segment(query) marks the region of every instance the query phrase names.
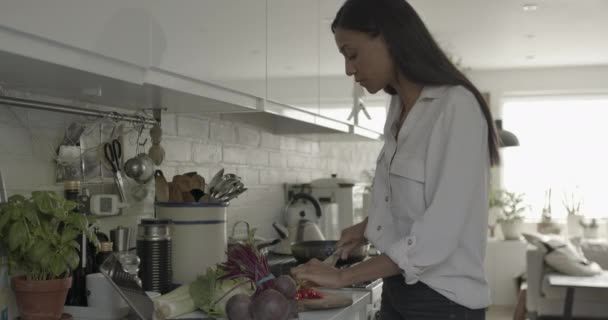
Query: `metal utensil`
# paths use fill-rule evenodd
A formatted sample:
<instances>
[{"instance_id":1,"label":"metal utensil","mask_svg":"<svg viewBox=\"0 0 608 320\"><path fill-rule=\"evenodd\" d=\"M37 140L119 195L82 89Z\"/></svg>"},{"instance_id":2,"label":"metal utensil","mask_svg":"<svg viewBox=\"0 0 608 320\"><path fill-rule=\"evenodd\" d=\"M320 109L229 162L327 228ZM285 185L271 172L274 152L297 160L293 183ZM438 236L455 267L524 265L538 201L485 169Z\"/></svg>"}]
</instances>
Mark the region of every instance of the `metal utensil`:
<instances>
[{"instance_id":1,"label":"metal utensil","mask_svg":"<svg viewBox=\"0 0 608 320\"><path fill-rule=\"evenodd\" d=\"M230 183L234 182L234 180L226 179L222 177L222 180L216 184L213 188L213 191L211 192L211 196L217 199L219 199L221 195L223 195L227 190L226 188L228 187Z\"/></svg>"},{"instance_id":2,"label":"metal utensil","mask_svg":"<svg viewBox=\"0 0 608 320\"><path fill-rule=\"evenodd\" d=\"M221 182L216 186L215 191L216 191L214 196L216 199L220 199L230 192L232 192L236 185L240 183L240 181L234 178L230 178L232 179L226 179Z\"/></svg>"},{"instance_id":3,"label":"metal utensil","mask_svg":"<svg viewBox=\"0 0 608 320\"><path fill-rule=\"evenodd\" d=\"M124 171L126 175L136 181L137 183L144 184L151 180L154 176L154 165L153 161L149 156L144 153L142 153L126 161L124 165Z\"/></svg>"},{"instance_id":4,"label":"metal utensil","mask_svg":"<svg viewBox=\"0 0 608 320\"><path fill-rule=\"evenodd\" d=\"M336 249L333 254L321 262L324 264L329 265L333 267L337 262L340 258L340 255L342 251L342 250L341 246L340 248L336 248Z\"/></svg>"},{"instance_id":5,"label":"metal utensil","mask_svg":"<svg viewBox=\"0 0 608 320\"><path fill-rule=\"evenodd\" d=\"M122 145L116 138L109 143L104 144L104 155L106 159L111 165L114 176L115 183L117 187L122 201L126 203L126 197L124 189L124 180L122 176L121 170L122 158Z\"/></svg>"},{"instance_id":6,"label":"metal utensil","mask_svg":"<svg viewBox=\"0 0 608 320\"><path fill-rule=\"evenodd\" d=\"M228 194L223 196L220 200L220 201L225 202L227 202L237 197L241 194L248 190L247 188L241 188L243 189L238 189Z\"/></svg>"},{"instance_id":7,"label":"metal utensil","mask_svg":"<svg viewBox=\"0 0 608 320\"><path fill-rule=\"evenodd\" d=\"M222 180L224 172L224 169L222 168L214 175L212 179L209 183L209 193L211 194L215 190L215 186Z\"/></svg>"}]
</instances>

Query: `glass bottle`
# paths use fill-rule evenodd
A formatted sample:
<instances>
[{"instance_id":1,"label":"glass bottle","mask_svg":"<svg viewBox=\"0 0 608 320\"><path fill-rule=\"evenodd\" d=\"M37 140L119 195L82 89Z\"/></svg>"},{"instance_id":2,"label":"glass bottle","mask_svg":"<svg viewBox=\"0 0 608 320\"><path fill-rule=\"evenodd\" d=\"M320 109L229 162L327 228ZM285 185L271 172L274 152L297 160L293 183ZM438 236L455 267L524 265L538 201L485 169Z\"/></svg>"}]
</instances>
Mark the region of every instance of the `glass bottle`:
<instances>
[{"instance_id":1,"label":"glass bottle","mask_svg":"<svg viewBox=\"0 0 608 320\"><path fill-rule=\"evenodd\" d=\"M100 272L100 269L103 263L112 253L113 246L113 242L105 241L107 242L101 242L100 245L100 250L97 254L95 260L95 265L94 272L96 273Z\"/></svg>"}]
</instances>

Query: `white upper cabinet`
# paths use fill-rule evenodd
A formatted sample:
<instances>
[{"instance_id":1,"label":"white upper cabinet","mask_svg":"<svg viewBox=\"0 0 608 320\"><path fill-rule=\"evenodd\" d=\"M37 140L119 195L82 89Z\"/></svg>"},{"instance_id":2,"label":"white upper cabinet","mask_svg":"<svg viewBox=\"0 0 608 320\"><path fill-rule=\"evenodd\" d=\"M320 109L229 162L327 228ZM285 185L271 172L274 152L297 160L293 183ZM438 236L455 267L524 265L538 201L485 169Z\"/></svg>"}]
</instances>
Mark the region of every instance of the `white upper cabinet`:
<instances>
[{"instance_id":1,"label":"white upper cabinet","mask_svg":"<svg viewBox=\"0 0 608 320\"><path fill-rule=\"evenodd\" d=\"M4 33L12 31L35 40L45 41L67 47L84 50L90 53L118 60L142 67L147 66L149 57L149 28L150 14L145 8L146 0L55 0L51 1L29 0L2 0L0 7L0 27ZM52 55L56 51L49 50L45 55ZM2 47L3 50L11 51L11 47ZM55 62L52 56L46 60ZM37 50L37 46L31 46L32 50ZM30 56L37 55L33 51ZM78 65L80 60L73 63Z\"/></svg>"},{"instance_id":2,"label":"white upper cabinet","mask_svg":"<svg viewBox=\"0 0 608 320\"><path fill-rule=\"evenodd\" d=\"M266 89L266 0L184 0L180 1L150 0L147 5L151 12L151 52L150 67L165 71L265 99Z\"/></svg>"},{"instance_id":3,"label":"white upper cabinet","mask_svg":"<svg viewBox=\"0 0 608 320\"><path fill-rule=\"evenodd\" d=\"M319 0L268 0L267 53L267 99L274 101L316 114L319 112L319 11Z\"/></svg>"},{"instance_id":4,"label":"white upper cabinet","mask_svg":"<svg viewBox=\"0 0 608 320\"><path fill-rule=\"evenodd\" d=\"M362 100L371 119L368 119L362 110L348 119L353 109L355 99L354 94L354 80L352 76L347 76L345 72L345 59L338 49L331 27L335 15L345 0L322 0L320 6L321 13L320 26L320 55L320 115L363 128L382 134L386 115L386 106L391 97L382 92L372 95L365 91Z\"/></svg>"},{"instance_id":5,"label":"white upper cabinet","mask_svg":"<svg viewBox=\"0 0 608 320\"><path fill-rule=\"evenodd\" d=\"M387 113L390 103L391 96L383 91L380 91L373 95L366 92L366 94L363 99L365 107L371 119L368 119L364 113L360 112L358 116L358 126L380 133L383 133L384 127L386 120Z\"/></svg>"},{"instance_id":6,"label":"white upper cabinet","mask_svg":"<svg viewBox=\"0 0 608 320\"><path fill-rule=\"evenodd\" d=\"M320 65L320 114L327 117L343 122L352 124L354 119L348 120L353 104L353 81L352 77L347 77L345 73L345 63L344 58L338 49L331 28L331 24L338 10L343 2L343 0L323 0L320 4L320 8L322 16L319 22L319 31L320 45L319 49Z\"/></svg>"}]
</instances>

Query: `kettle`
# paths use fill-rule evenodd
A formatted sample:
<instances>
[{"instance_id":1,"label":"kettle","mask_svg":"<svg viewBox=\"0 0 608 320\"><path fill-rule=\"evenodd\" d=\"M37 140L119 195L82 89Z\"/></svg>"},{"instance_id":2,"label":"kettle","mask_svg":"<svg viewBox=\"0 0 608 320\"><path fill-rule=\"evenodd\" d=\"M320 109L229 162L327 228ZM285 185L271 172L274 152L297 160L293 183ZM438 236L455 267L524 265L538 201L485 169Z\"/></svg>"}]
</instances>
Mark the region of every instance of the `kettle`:
<instances>
[{"instance_id":1,"label":"kettle","mask_svg":"<svg viewBox=\"0 0 608 320\"><path fill-rule=\"evenodd\" d=\"M296 233L295 242L312 241L321 241L326 240L322 233L318 225L310 220L305 219L301 219L298 223L297 231Z\"/></svg>"},{"instance_id":2,"label":"kettle","mask_svg":"<svg viewBox=\"0 0 608 320\"><path fill-rule=\"evenodd\" d=\"M282 240L272 251L279 254L291 254L291 244L296 242L314 240L323 240L325 239L320 229L316 223L310 219L318 220L322 214L321 206L318 200L310 194L304 193L296 193L289 201L284 210L284 214L287 225L285 226L275 222L273 226ZM306 213L310 207L309 202L314 208L314 214ZM303 200L304 204L298 204L298 200Z\"/></svg>"}]
</instances>

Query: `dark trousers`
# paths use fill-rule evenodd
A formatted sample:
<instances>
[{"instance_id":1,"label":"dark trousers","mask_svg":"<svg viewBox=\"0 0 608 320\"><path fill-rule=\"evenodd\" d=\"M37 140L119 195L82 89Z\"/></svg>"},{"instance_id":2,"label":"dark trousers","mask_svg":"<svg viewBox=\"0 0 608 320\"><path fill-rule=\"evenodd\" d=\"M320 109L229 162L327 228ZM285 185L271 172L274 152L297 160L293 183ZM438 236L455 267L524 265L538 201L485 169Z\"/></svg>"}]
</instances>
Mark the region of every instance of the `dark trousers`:
<instances>
[{"instance_id":1,"label":"dark trousers","mask_svg":"<svg viewBox=\"0 0 608 320\"><path fill-rule=\"evenodd\" d=\"M438 319L473 320L485 320L485 309L469 309L450 300L432 289L420 281L412 285L406 285L403 276L399 275L384 279L381 306L381 320L407 320Z\"/></svg>"}]
</instances>

